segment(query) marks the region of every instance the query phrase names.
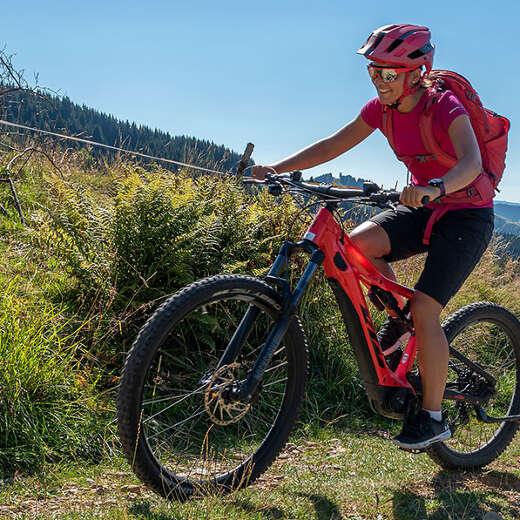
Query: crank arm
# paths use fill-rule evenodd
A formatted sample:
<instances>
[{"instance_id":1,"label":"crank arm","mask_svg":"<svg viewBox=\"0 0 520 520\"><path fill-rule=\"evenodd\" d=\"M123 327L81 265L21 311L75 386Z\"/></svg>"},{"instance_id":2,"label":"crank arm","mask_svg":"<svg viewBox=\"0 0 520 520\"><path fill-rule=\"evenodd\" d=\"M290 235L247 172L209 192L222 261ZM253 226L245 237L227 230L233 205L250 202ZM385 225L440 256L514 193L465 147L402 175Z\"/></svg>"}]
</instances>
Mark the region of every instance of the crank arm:
<instances>
[{"instance_id":1,"label":"crank arm","mask_svg":"<svg viewBox=\"0 0 520 520\"><path fill-rule=\"evenodd\" d=\"M443 398L451 400L458 401L480 406L480 403L485 402L485 399L469 394L462 392L446 389Z\"/></svg>"},{"instance_id":2,"label":"crank arm","mask_svg":"<svg viewBox=\"0 0 520 520\"><path fill-rule=\"evenodd\" d=\"M481 403L487 401L487 399L463 392L446 388L444 392L443 399L464 402L480 407ZM414 389L418 395L422 395L422 384L419 378L416 380L414 380L412 385Z\"/></svg>"}]
</instances>

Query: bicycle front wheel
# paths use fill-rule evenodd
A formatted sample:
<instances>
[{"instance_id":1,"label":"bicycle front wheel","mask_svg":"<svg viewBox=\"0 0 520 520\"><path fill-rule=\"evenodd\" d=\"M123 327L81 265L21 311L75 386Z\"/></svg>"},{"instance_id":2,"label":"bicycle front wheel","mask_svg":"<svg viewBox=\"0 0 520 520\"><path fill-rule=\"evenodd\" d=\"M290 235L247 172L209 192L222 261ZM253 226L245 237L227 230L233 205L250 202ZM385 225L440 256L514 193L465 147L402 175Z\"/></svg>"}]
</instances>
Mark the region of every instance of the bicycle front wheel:
<instances>
[{"instance_id":1,"label":"bicycle front wheel","mask_svg":"<svg viewBox=\"0 0 520 520\"><path fill-rule=\"evenodd\" d=\"M452 347L490 374L497 382L493 385L465 363L450 353L447 389L484 397L482 408L487 415L499 418L520 413L520 323L513 314L506 309L493 303L480 302L466 306L449 317L443 325L448 341ZM454 401L444 401L443 406L452 431L452 438L445 442L435 444L427 451L432 459L447 469L470 469L479 468L491 462L502 453L512 440L520 424L519 422L505 422L487 423L480 420L477 407L466 402Z\"/></svg>"},{"instance_id":2,"label":"bicycle front wheel","mask_svg":"<svg viewBox=\"0 0 520 520\"><path fill-rule=\"evenodd\" d=\"M281 310L281 297L271 286L257 279L245 276L220 275L194 283L174 295L157 310L140 332L127 358L121 378L117 405L119 434L125 455L138 477L155 491L168 498L185 499L192 495L232 491L253 482L273 461L283 447L298 417L304 393L307 376L308 354L305 336L298 319L294 318L266 370L258 392L249 402L229 401L227 392L246 378ZM250 329L239 356L230 364L217 371L216 366L242 318L251 305L260 311Z\"/></svg>"}]
</instances>

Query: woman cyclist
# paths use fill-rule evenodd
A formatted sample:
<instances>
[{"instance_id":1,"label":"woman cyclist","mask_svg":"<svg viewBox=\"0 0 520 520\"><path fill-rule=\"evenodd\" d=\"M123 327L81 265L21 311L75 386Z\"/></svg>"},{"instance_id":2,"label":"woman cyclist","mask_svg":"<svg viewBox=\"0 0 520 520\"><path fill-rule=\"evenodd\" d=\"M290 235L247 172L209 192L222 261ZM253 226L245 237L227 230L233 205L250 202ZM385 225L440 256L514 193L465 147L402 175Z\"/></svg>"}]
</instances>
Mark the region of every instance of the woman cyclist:
<instances>
[{"instance_id":1,"label":"woman cyclist","mask_svg":"<svg viewBox=\"0 0 520 520\"><path fill-rule=\"evenodd\" d=\"M470 185L482 171L482 162L478 144L465 108L453 93L447 90L439 97L434 108L433 130L435 137L445 152L457 157L457 163L451 169L434 161L420 161L429 154L422 143L419 121L428 87L428 74L432 68L434 51L428 28L406 24L384 26L374 31L358 52L370 60L368 71L378 95L362 108L359 115L336 133L311 145L295 154L268 166L253 166L251 176L262 180L268 172L280 173L310 168L335 158L367 138L376 128L382 131L389 127L383 124L383 117L390 117L393 130L391 144L398 157L414 157L418 159L407 162L412 182L403 189L397 211L389 210L379 214L354 229L350 236L359 248L386 277L396 280L389 263L420 253L427 252L424 268L416 285L410 308L415 328L423 393L422 410L405 421L401 433L393 439L400 446L409 449L420 449L449 438L451 433L441 409L448 369L449 345L440 324L440 312L474 268L488 245L493 229L493 202L476 207L469 202L446 208L439 214L438 209L444 195L453 193ZM387 356L397 349L408 333L399 322L389 319L380 329L378 336L383 351ZM422 201L426 195L432 202L423 206Z\"/></svg>"}]
</instances>

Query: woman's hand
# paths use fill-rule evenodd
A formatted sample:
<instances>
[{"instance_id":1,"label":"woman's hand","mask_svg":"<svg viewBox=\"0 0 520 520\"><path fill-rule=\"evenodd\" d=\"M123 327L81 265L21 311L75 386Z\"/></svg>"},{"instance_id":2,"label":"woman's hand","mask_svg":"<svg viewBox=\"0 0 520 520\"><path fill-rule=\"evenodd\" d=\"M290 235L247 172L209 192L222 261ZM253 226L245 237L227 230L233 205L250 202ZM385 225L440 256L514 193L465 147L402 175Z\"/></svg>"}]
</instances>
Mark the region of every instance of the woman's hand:
<instances>
[{"instance_id":1,"label":"woman's hand","mask_svg":"<svg viewBox=\"0 0 520 520\"><path fill-rule=\"evenodd\" d=\"M249 176L256 179L260 180L264 180L267 173L271 173L275 174L277 173L275 169L269 166L255 165L251 167Z\"/></svg>"},{"instance_id":2,"label":"woman's hand","mask_svg":"<svg viewBox=\"0 0 520 520\"><path fill-rule=\"evenodd\" d=\"M422 207L423 205L422 200L424 196L428 196L431 202L440 196L441 192L440 188L432 186L422 186L410 185L405 187L401 193L400 200L401 204L411 207Z\"/></svg>"}]
</instances>

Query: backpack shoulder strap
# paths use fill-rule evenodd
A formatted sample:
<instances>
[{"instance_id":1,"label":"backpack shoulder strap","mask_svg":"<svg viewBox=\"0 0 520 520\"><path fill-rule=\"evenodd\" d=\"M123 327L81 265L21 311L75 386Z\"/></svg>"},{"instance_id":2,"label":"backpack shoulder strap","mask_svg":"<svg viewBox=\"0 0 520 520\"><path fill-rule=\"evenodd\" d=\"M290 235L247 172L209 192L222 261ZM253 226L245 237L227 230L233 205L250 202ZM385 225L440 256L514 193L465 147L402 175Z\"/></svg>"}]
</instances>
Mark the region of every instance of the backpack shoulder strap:
<instances>
[{"instance_id":1,"label":"backpack shoulder strap","mask_svg":"<svg viewBox=\"0 0 520 520\"><path fill-rule=\"evenodd\" d=\"M427 90L426 100L422 101L423 105L419 122L421 138L424 145L428 153L423 156L401 156L397 154L395 144L392 113L392 110L383 105L382 108L382 130L398 159L408 164L415 160L422 162L429 160L436 160L448 167L452 167L456 164L457 159L446 153L439 145L434 136L433 127L434 112L436 107L436 103L441 94L433 88Z\"/></svg>"},{"instance_id":2,"label":"backpack shoulder strap","mask_svg":"<svg viewBox=\"0 0 520 520\"><path fill-rule=\"evenodd\" d=\"M435 111L442 93L431 86L427 91L426 101L424 103L419 122L420 133L423 144L430 155L431 154L441 165L451 168L458 162L457 158L452 156L443 150L437 141L434 134L433 125Z\"/></svg>"},{"instance_id":3,"label":"backpack shoulder strap","mask_svg":"<svg viewBox=\"0 0 520 520\"><path fill-rule=\"evenodd\" d=\"M392 110L383 105L382 120L382 130L388 141L392 149L398 160L402 161L406 164L408 168L412 161L416 159L415 156L407 156L399 155L396 150L394 135L393 122L393 114Z\"/></svg>"},{"instance_id":4,"label":"backpack shoulder strap","mask_svg":"<svg viewBox=\"0 0 520 520\"><path fill-rule=\"evenodd\" d=\"M394 137L393 128L393 124L392 111L387 107L383 105L382 108L382 130L388 141L394 153L396 153Z\"/></svg>"}]
</instances>

